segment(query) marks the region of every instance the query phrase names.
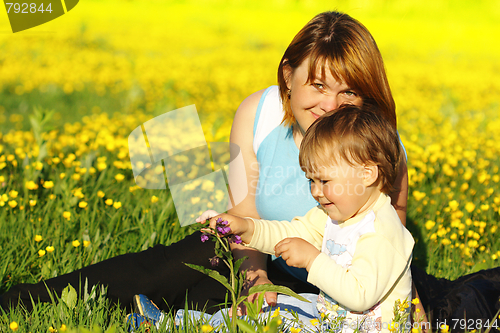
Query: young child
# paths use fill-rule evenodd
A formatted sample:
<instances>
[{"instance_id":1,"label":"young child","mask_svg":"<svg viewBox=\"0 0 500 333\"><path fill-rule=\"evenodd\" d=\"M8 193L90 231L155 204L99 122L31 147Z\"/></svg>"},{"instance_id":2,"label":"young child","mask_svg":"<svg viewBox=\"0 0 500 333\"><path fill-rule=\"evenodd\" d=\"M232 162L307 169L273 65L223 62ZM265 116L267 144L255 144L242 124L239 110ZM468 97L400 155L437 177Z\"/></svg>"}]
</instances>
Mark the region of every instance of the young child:
<instances>
[{"instance_id":1,"label":"young child","mask_svg":"<svg viewBox=\"0 0 500 333\"><path fill-rule=\"evenodd\" d=\"M299 158L300 164L311 184L311 193L319 204L302 217L297 217L290 221L266 221L223 214L210 218L210 226L214 226L217 219L227 220L232 233L239 235L245 244L266 253L282 257L289 266L304 268L308 271L308 281L322 290L317 300L317 310L331 318L344 317L344 331L354 331L358 326L366 331L387 330L394 316L393 308L396 301L411 301L411 281L410 266L414 242L412 236L401 223L388 195L393 189L402 151L396 129L378 114L363 107L347 105L334 112L324 114L309 127L301 144Z\"/></svg>"},{"instance_id":2,"label":"young child","mask_svg":"<svg viewBox=\"0 0 500 333\"><path fill-rule=\"evenodd\" d=\"M334 112L324 114L309 127L300 146L299 162L311 184L311 193L319 204L302 217L297 217L290 221L270 221L239 217L227 214L217 215L207 211L197 221L204 221L210 216L210 226L215 228L216 220L220 218L227 221L232 233L239 235L245 244L266 253L282 257L288 265L306 269L308 273L307 281L321 289L316 301L316 315L323 314L329 321L342 323L338 330L344 332L371 332L388 331L394 316L393 308L397 300L402 302L411 300L411 281L410 266L414 242L412 236L401 223L388 195L393 190L402 150L397 132L392 125L366 106L345 105Z\"/></svg>"}]
</instances>

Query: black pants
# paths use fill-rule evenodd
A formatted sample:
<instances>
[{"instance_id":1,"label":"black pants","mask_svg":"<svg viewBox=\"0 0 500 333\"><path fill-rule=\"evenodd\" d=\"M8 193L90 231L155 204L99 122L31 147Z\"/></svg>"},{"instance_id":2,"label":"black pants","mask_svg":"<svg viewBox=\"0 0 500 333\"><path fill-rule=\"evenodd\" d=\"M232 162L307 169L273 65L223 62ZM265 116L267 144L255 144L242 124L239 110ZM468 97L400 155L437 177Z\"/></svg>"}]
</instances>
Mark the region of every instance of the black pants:
<instances>
[{"instance_id":1,"label":"black pants","mask_svg":"<svg viewBox=\"0 0 500 333\"><path fill-rule=\"evenodd\" d=\"M222 274L228 277L229 271L223 263L216 267L212 267L208 259L214 256L214 241L200 242L201 233L197 232L170 246L158 245L145 251L118 256L83 268L79 270L35 284L21 284L14 286L7 292L0 297L0 305L5 309L21 301L28 310L32 308L30 295L36 301L51 302L47 289L60 296L63 289L70 284L82 294L84 284L87 278L89 288L94 285L103 285L107 287L107 296L113 303L119 303L123 307L131 308L132 297L136 294L145 294L163 310L185 308L186 296L189 307L201 309L206 308L209 313L214 313L225 300L226 290L220 283L204 274L187 267L184 263L189 263L199 265L218 270ZM277 285L285 285L297 292L318 292L317 288L298 280L283 272L268 261L268 275L270 280Z\"/></svg>"},{"instance_id":2,"label":"black pants","mask_svg":"<svg viewBox=\"0 0 500 333\"><path fill-rule=\"evenodd\" d=\"M461 332L465 331L463 324L471 331L478 325L482 328L477 331L483 331L487 329L486 324L496 319L496 326L500 326L500 319L494 315L500 310L500 267L484 270L464 276L452 281L443 278L438 279L415 266L411 266L412 277L419 294L422 304L429 317L428 319L435 332L443 322L449 326L451 332ZM490 332L498 332L495 328Z\"/></svg>"}]
</instances>

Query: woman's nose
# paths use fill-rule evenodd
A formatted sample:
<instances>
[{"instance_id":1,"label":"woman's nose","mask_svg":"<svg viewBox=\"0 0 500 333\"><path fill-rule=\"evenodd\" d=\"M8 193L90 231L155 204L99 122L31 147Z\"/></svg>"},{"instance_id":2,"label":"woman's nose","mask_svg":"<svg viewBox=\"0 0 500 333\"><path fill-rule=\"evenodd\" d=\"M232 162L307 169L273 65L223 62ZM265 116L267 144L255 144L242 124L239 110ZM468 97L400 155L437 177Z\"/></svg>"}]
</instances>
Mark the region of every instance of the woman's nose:
<instances>
[{"instance_id":1,"label":"woman's nose","mask_svg":"<svg viewBox=\"0 0 500 333\"><path fill-rule=\"evenodd\" d=\"M320 107L325 113L330 112L335 110L340 106L338 101L337 96L325 95L323 98L323 99L320 104Z\"/></svg>"}]
</instances>

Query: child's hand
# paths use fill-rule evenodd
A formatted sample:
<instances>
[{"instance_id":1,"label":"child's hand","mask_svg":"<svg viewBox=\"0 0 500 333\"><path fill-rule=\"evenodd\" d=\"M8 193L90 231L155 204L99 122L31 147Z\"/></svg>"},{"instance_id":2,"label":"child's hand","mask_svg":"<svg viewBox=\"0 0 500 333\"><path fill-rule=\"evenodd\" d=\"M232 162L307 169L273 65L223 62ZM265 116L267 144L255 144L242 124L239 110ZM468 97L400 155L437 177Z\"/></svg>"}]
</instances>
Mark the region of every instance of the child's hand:
<instances>
[{"instance_id":1,"label":"child's hand","mask_svg":"<svg viewBox=\"0 0 500 333\"><path fill-rule=\"evenodd\" d=\"M210 227L216 230L217 226L217 222L220 218L221 221L227 221L222 228L224 229L222 233L226 235L230 234L239 235L244 243L248 243L251 241L254 229L254 225L252 220L243 218L228 214L219 214L221 215L214 216L210 218Z\"/></svg>"},{"instance_id":2,"label":"child's hand","mask_svg":"<svg viewBox=\"0 0 500 333\"><path fill-rule=\"evenodd\" d=\"M320 253L320 252L315 246L308 242L300 238L286 238L276 244L275 249L275 256L277 257L281 256L285 261L287 265L300 268L306 268L308 272L313 262Z\"/></svg>"},{"instance_id":3,"label":"child's hand","mask_svg":"<svg viewBox=\"0 0 500 333\"><path fill-rule=\"evenodd\" d=\"M219 213L213 210L208 210L204 212L196 219L196 222L201 223L205 223L207 219L211 218L215 216L219 215Z\"/></svg>"}]
</instances>

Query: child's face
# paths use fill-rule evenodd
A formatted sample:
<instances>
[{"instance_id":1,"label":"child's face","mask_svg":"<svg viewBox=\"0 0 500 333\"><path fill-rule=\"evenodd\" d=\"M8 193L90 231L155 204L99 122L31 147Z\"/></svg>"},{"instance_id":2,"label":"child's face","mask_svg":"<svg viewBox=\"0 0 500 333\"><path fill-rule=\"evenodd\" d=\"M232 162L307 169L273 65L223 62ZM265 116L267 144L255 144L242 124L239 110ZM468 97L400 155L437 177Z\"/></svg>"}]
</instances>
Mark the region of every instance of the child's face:
<instances>
[{"instance_id":1,"label":"child's face","mask_svg":"<svg viewBox=\"0 0 500 333\"><path fill-rule=\"evenodd\" d=\"M366 167L359 165L352 166L345 161L339 159L340 162L328 167L321 166L313 173L306 172L306 176L310 181L310 189L313 196L321 205L328 214L332 220L340 221L344 221L361 213L371 208L374 201L374 188L369 186L373 183L367 180L367 172L370 172Z\"/></svg>"}]
</instances>

